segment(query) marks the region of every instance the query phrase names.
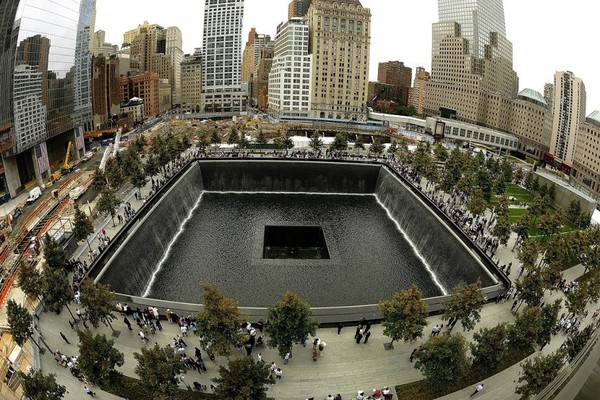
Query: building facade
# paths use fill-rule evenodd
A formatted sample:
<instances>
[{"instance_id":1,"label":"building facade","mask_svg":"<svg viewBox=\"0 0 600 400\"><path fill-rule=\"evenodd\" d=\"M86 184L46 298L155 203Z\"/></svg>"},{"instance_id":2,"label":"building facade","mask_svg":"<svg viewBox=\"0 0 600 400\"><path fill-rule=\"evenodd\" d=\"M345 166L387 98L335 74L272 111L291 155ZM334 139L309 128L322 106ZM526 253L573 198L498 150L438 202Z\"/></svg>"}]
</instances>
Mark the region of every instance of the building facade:
<instances>
[{"instance_id":1,"label":"building facade","mask_svg":"<svg viewBox=\"0 0 600 400\"><path fill-rule=\"evenodd\" d=\"M596 199L600 198L600 111L594 111L580 124L575 149L570 179L572 184Z\"/></svg>"},{"instance_id":2,"label":"building facade","mask_svg":"<svg viewBox=\"0 0 600 400\"><path fill-rule=\"evenodd\" d=\"M108 57L101 55L93 57L92 67L92 103L94 127L95 130L106 129L112 128L114 122L114 116L119 116L121 99L120 93L119 72L119 58L114 55Z\"/></svg>"},{"instance_id":3,"label":"building facade","mask_svg":"<svg viewBox=\"0 0 600 400\"><path fill-rule=\"evenodd\" d=\"M423 115L423 100L424 100L426 84L429 81L431 74L422 67L417 67L416 69L413 86L411 88L409 92L409 106L414 107L418 115Z\"/></svg>"},{"instance_id":4,"label":"building facade","mask_svg":"<svg viewBox=\"0 0 600 400\"><path fill-rule=\"evenodd\" d=\"M97 56L101 54L108 56L117 53L118 49L118 46L106 42L105 37L106 33L102 29L93 33L90 42L90 52L92 56Z\"/></svg>"},{"instance_id":5,"label":"building facade","mask_svg":"<svg viewBox=\"0 0 600 400\"><path fill-rule=\"evenodd\" d=\"M77 158L83 153L83 142L77 139L81 132L92 128L91 90L91 57L89 53L90 34L93 30L95 0L80 0L59 5L55 3L39 0L24 1L8 0L0 3L0 79L2 86L0 93L0 191L5 191L14 196L30 185L43 184L64 157L69 140L74 144L72 157Z\"/></svg>"},{"instance_id":6,"label":"building facade","mask_svg":"<svg viewBox=\"0 0 600 400\"><path fill-rule=\"evenodd\" d=\"M543 158L545 153L549 151L550 138L552 127L552 114L542 94L536 91L529 89L525 89L518 93L517 98L512 100L510 110L510 122L509 131L515 135L519 140L519 144L517 151L525 156L531 157L538 160Z\"/></svg>"},{"instance_id":7,"label":"building facade","mask_svg":"<svg viewBox=\"0 0 600 400\"><path fill-rule=\"evenodd\" d=\"M241 88L242 26L244 11L244 0L205 0L203 34L203 74L202 78L203 88L202 92L204 108L206 112L231 113L240 113L246 110L247 94Z\"/></svg>"},{"instance_id":8,"label":"building facade","mask_svg":"<svg viewBox=\"0 0 600 400\"><path fill-rule=\"evenodd\" d=\"M182 87L181 110L184 112L198 113L203 109L202 102L202 57L201 50L199 49L192 55L186 55L186 56L181 64L181 77Z\"/></svg>"},{"instance_id":9,"label":"building facade","mask_svg":"<svg viewBox=\"0 0 600 400\"><path fill-rule=\"evenodd\" d=\"M131 98L139 98L143 100L144 106L144 113L145 119L159 115L160 111L160 78L158 74L153 72L147 72L143 74L127 77L121 77L119 81L120 85L121 103L128 103Z\"/></svg>"},{"instance_id":10,"label":"building facade","mask_svg":"<svg viewBox=\"0 0 600 400\"><path fill-rule=\"evenodd\" d=\"M309 51L312 56L311 108L310 117L350 120L362 120L367 118L368 73L369 73L371 30L370 32L371 14L369 9L363 7L359 0L313 0L307 14L310 32Z\"/></svg>"},{"instance_id":11,"label":"building facade","mask_svg":"<svg viewBox=\"0 0 600 400\"><path fill-rule=\"evenodd\" d=\"M550 145L550 152L553 156L555 161L572 166L579 127L580 123L585 122L586 100L586 93L584 84L582 80L569 71L560 71L555 73L554 86L554 100L552 133Z\"/></svg>"},{"instance_id":12,"label":"building facade","mask_svg":"<svg viewBox=\"0 0 600 400\"><path fill-rule=\"evenodd\" d=\"M277 29L272 66L269 74L268 93L269 113L276 117L286 116L291 117L307 117L310 111L311 57L309 53L309 28L307 22L300 18L294 18L280 24Z\"/></svg>"},{"instance_id":13,"label":"building facade","mask_svg":"<svg viewBox=\"0 0 600 400\"><path fill-rule=\"evenodd\" d=\"M392 100L401 105L406 106L408 105L409 96L409 92L412 82L412 68L405 66L403 62L397 61L389 61L387 62L379 63L378 70L378 82L390 85L393 87L390 100Z\"/></svg>"},{"instance_id":14,"label":"building facade","mask_svg":"<svg viewBox=\"0 0 600 400\"><path fill-rule=\"evenodd\" d=\"M250 92L252 99L252 104L262 111L267 111L269 106L268 103L268 97L269 77L272 66L274 55L274 47L272 44L261 49L261 56L250 84Z\"/></svg>"},{"instance_id":15,"label":"building facade","mask_svg":"<svg viewBox=\"0 0 600 400\"><path fill-rule=\"evenodd\" d=\"M294 18L303 18L307 13L311 3L311 0L292 0L288 7L288 20Z\"/></svg>"}]
</instances>

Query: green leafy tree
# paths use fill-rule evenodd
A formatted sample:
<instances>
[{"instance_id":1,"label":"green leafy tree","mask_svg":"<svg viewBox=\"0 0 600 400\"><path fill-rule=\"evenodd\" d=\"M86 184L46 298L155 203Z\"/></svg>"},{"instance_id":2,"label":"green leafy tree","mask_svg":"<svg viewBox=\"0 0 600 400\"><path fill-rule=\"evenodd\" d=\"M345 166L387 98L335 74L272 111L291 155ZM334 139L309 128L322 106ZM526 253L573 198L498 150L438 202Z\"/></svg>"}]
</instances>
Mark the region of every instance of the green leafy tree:
<instances>
[{"instance_id":1,"label":"green leafy tree","mask_svg":"<svg viewBox=\"0 0 600 400\"><path fill-rule=\"evenodd\" d=\"M354 145L354 149L364 150L365 148L364 139L362 135L357 135Z\"/></svg>"},{"instance_id":2,"label":"green leafy tree","mask_svg":"<svg viewBox=\"0 0 600 400\"><path fill-rule=\"evenodd\" d=\"M507 214L502 216L498 215L497 221L492 230L492 234L498 238L501 244L506 245L510 237L511 232L512 232L510 220Z\"/></svg>"},{"instance_id":3,"label":"green leafy tree","mask_svg":"<svg viewBox=\"0 0 600 400\"><path fill-rule=\"evenodd\" d=\"M517 259L524 264L527 271L533 270L537 262L539 255L540 249L537 241L529 239L524 241L518 251L517 255Z\"/></svg>"},{"instance_id":4,"label":"green leafy tree","mask_svg":"<svg viewBox=\"0 0 600 400\"><path fill-rule=\"evenodd\" d=\"M85 239L89 249L91 250L91 247L88 238L94 231L94 229L91 221L85 213L77 206L75 206L74 225L73 230L73 234L78 242L79 241Z\"/></svg>"},{"instance_id":5,"label":"green leafy tree","mask_svg":"<svg viewBox=\"0 0 600 400\"><path fill-rule=\"evenodd\" d=\"M538 194L537 193L534 197L533 202L529 207L529 212L533 219L534 224L537 220L537 218L544 214L546 210L544 199Z\"/></svg>"},{"instance_id":6,"label":"green leafy tree","mask_svg":"<svg viewBox=\"0 0 600 400\"><path fill-rule=\"evenodd\" d=\"M483 305L484 296L481 290L481 281L478 279L475 283L467 285L460 285L453 288L450 294L450 298L445 304L444 318L449 319L454 318L461 321L461 324L464 330L468 331L474 328L475 324L480 320L480 312Z\"/></svg>"},{"instance_id":7,"label":"green leafy tree","mask_svg":"<svg viewBox=\"0 0 600 400\"><path fill-rule=\"evenodd\" d=\"M48 266L53 269L59 269L63 268L66 262L67 258L67 254L63 247L50 235L46 234L43 239L43 250L44 258Z\"/></svg>"},{"instance_id":8,"label":"green leafy tree","mask_svg":"<svg viewBox=\"0 0 600 400\"><path fill-rule=\"evenodd\" d=\"M147 141L145 135L143 134L139 134L133 142L133 146L138 153L140 153L144 151L146 144L147 146Z\"/></svg>"},{"instance_id":9,"label":"green leafy tree","mask_svg":"<svg viewBox=\"0 0 600 400\"><path fill-rule=\"evenodd\" d=\"M384 147L380 138L378 137L376 137L371 145L369 149L370 151L371 152L377 155L380 155L382 152L383 154Z\"/></svg>"},{"instance_id":10,"label":"green leafy tree","mask_svg":"<svg viewBox=\"0 0 600 400\"><path fill-rule=\"evenodd\" d=\"M525 175L523 170L520 166L519 168L517 168L513 175L513 179L516 184L521 184L523 181Z\"/></svg>"},{"instance_id":11,"label":"green leafy tree","mask_svg":"<svg viewBox=\"0 0 600 400\"><path fill-rule=\"evenodd\" d=\"M114 191L106 187L101 193L97 205L98 211L102 213L111 215L112 221L113 226L115 226L114 217L115 212L117 208L121 203L121 200L116 196Z\"/></svg>"},{"instance_id":12,"label":"green leafy tree","mask_svg":"<svg viewBox=\"0 0 600 400\"><path fill-rule=\"evenodd\" d=\"M92 185L92 186L95 190L100 191L104 189L106 187L107 183L107 179L104 173L98 168L97 168L93 176Z\"/></svg>"},{"instance_id":13,"label":"green leafy tree","mask_svg":"<svg viewBox=\"0 0 600 400\"><path fill-rule=\"evenodd\" d=\"M85 376L94 384L103 386L107 385L111 386L116 384L120 381L122 374L114 369L116 366L121 367L124 363L124 354L114 348L114 340L107 339L105 335L98 334L94 336L88 331L77 330L79 341L79 354L78 363Z\"/></svg>"},{"instance_id":14,"label":"green leafy tree","mask_svg":"<svg viewBox=\"0 0 600 400\"><path fill-rule=\"evenodd\" d=\"M40 368L27 374L20 371L18 372L22 380L23 395L31 400L59 400L63 398L66 392L66 387L57 383L55 374L44 375Z\"/></svg>"},{"instance_id":15,"label":"green leafy tree","mask_svg":"<svg viewBox=\"0 0 600 400\"><path fill-rule=\"evenodd\" d=\"M270 372L268 364L264 363L255 363L252 358L248 357L230 360L227 367L219 366L219 377L212 380L217 384L215 390L215 394L219 399L230 400L257 400L266 399L267 387Z\"/></svg>"},{"instance_id":16,"label":"green leafy tree","mask_svg":"<svg viewBox=\"0 0 600 400\"><path fill-rule=\"evenodd\" d=\"M570 334L567 338L565 347L567 358L570 362L582 351L594 332L594 327L590 324L583 329L574 332Z\"/></svg>"},{"instance_id":17,"label":"green leafy tree","mask_svg":"<svg viewBox=\"0 0 600 400\"><path fill-rule=\"evenodd\" d=\"M42 271L42 285L44 297L44 303L49 310L53 312L60 313L65 307L75 322L76 320L68 306L68 305L73 299L74 294L73 293L67 277L62 270L54 270L45 265Z\"/></svg>"},{"instance_id":18,"label":"green leafy tree","mask_svg":"<svg viewBox=\"0 0 600 400\"><path fill-rule=\"evenodd\" d=\"M564 352L561 350L545 356L539 355L532 359L528 359L521 364L523 370L518 379L519 385L515 388L515 393L521 395L520 399L526 400L539 393L554 380L564 365Z\"/></svg>"},{"instance_id":19,"label":"green leafy tree","mask_svg":"<svg viewBox=\"0 0 600 400\"><path fill-rule=\"evenodd\" d=\"M470 366L470 362L466 352L468 347L466 339L460 334L453 335L442 335L430 337L428 341L421 346L421 351L416 352L415 356L416 360L415 367L421 371L425 377L427 382L431 387L440 386L445 386L465 376L468 371Z\"/></svg>"},{"instance_id":20,"label":"green leafy tree","mask_svg":"<svg viewBox=\"0 0 600 400\"><path fill-rule=\"evenodd\" d=\"M576 223L576 222L580 216L582 211L581 207L581 203L578 199L573 199L569 204L569 205L565 214L566 218L570 220L571 222Z\"/></svg>"},{"instance_id":21,"label":"green leafy tree","mask_svg":"<svg viewBox=\"0 0 600 400\"><path fill-rule=\"evenodd\" d=\"M573 290L568 291L566 294L566 305L568 310L573 313L577 315L583 312L588 302L588 295L586 291L580 287Z\"/></svg>"},{"instance_id":22,"label":"green leafy tree","mask_svg":"<svg viewBox=\"0 0 600 400\"><path fill-rule=\"evenodd\" d=\"M524 181L524 185L527 190L530 191L532 190L533 186L534 176L533 171L529 170L525 175Z\"/></svg>"},{"instance_id":23,"label":"green leafy tree","mask_svg":"<svg viewBox=\"0 0 600 400\"><path fill-rule=\"evenodd\" d=\"M559 208L555 213L548 212L540 217L538 222L539 228L545 236L550 236L559 233L562 225L562 213Z\"/></svg>"},{"instance_id":24,"label":"green leafy tree","mask_svg":"<svg viewBox=\"0 0 600 400\"><path fill-rule=\"evenodd\" d=\"M515 243L521 243L529 237L529 231L531 227L530 223L531 217L527 211L519 219L512 227L513 231L518 235L518 239Z\"/></svg>"},{"instance_id":25,"label":"green leafy tree","mask_svg":"<svg viewBox=\"0 0 600 400\"><path fill-rule=\"evenodd\" d=\"M508 330L508 342L511 348L520 351L526 351L531 350L534 343L536 343L542 329L541 322L541 307L527 307L518 314L514 324L509 325Z\"/></svg>"},{"instance_id":26,"label":"green leafy tree","mask_svg":"<svg viewBox=\"0 0 600 400\"><path fill-rule=\"evenodd\" d=\"M211 142L213 146L218 147L221 143L222 139L220 134L218 130L214 128L211 134L210 142Z\"/></svg>"},{"instance_id":27,"label":"green leafy tree","mask_svg":"<svg viewBox=\"0 0 600 400\"><path fill-rule=\"evenodd\" d=\"M228 298L213 285L204 284L202 289L203 307L198 316L197 325L198 330L203 333L202 340L205 345L210 342L210 348L213 353L219 355L229 355L232 348L239 345L241 341L241 336L239 332L239 328L242 323L242 317L238 307L238 303L232 299Z\"/></svg>"},{"instance_id":28,"label":"green leafy tree","mask_svg":"<svg viewBox=\"0 0 600 400\"><path fill-rule=\"evenodd\" d=\"M445 162L448 158L449 154L446 148L440 143L439 143L435 146L434 150L434 154L437 160L441 162Z\"/></svg>"},{"instance_id":29,"label":"green leafy tree","mask_svg":"<svg viewBox=\"0 0 600 400\"><path fill-rule=\"evenodd\" d=\"M32 328L33 317L27 308L17 303L11 298L7 303L7 319L11 334L15 343L22 347L27 341L27 340L33 336L33 326ZM37 344L33 339L33 343Z\"/></svg>"},{"instance_id":30,"label":"green leafy tree","mask_svg":"<svg viewBox=\"0 0 600 400\"><path fill-rule=\"evenodd\" d=\"M321 148L323 145L323 143L320 136L316 131L311 137L310 139L309 146L314 152L319 152Z\"/></svg>"},{"instance_id":31,"label":"green leafy tree","mask_svg":"<svg viewBox=\"0 0 600 400\"><path fill-rule=\"evenodd\" d=\"M249 147L249 141L246 137L246 135L242 133L240 136L238 143L238 148L243 149L245 149Z\"/></svg>"},{"instance_id":32,"label":"green leafy tree","mask_svg":"<svg viewBox=\"0 0 600 400\"><path fill-rule=\"evenodd\" d=\"M144 172L152 178L159 173L160 169L159 161L157 156L153 154L152 154L147 157L146 162L144 165Z\"/></svg>"},{"instance_id":33,"label":"green leafy tree","mask_svg":"<svg viewBox=\"0 0 600 400\"><path fill-rule=\"evenodd\" d=\"M234 127L232 127L228 136L227 143L230 145L234 145L234 146L238 143L239 139L239 134L236 128Z\"/></svg>"},{"instance_id":34,"label":"green leafy tree","mask_svg":"<svg viewBox=\"0 0 600 400\"><path fill-rule=\"evenodd\" d=\"M408 289L393 294L392 299L379 302L379 309L383 320L384 334L392 340L391 344L401 339L405 341L410 341L415 340L423 335L423 329L427 325L428 307L426 303L422 300L422 295L419 289L414 284Z\"/></svg>"},{"instance_id":35,"label":"green leafy tree","mask_svg":"<svg viewBox=\"0 0 600 400\"><path fill-rule=\"evenodd\" d=\"M169 346L161 347L156 343L152 348L141 348L141 353L136 352L133 354L138 363L134 370L144 384L140 386L147 393L150 398L157 399L172 399L178 392L179 375L186 371L186 367L180 356L174 352L173 348Z\"/></svg>"},{"instance_id":36,"label":"green leafy tree","mask_svg":"<svg viewBox=\"0 0 600 400\"><path fill-rule=\"evenodd\" d=\"M493 184L492 178L488 170L484 168L480 168L476 174L476 183L477 187L481 189L485 200L489 202L492 194Z\"/></svg>"},{"instance_id":37,"label":"green leafy tree","mask_svg":"<svg viewBox=\"0 0 600 400\"><path fill-rule=\"evenodd\" d=\"M553 302L545 305L541 308L540 317L540 323L541 329L536 341L537 344L542 347L549 343L551 339L551 332L555 327L557 323L558 315L561 309L562 299L557 299Z\"/></svg>"},{"instance_id":38,"label":"green leafy tree","mask_svg":"<svg viewBox=\"0 0 600 400\"><path fill-rule=\"evenodd\" d=\"M129 173L129 178L130 182L133 186L139 190L146 185L147 181L146 174L144 171L144 169L141 164L134 164L131 169Z\"/></svg>"},{"instance_id":39,"label":"green leafy tree","mask_svg":"<svg viewBox=\"0 0 600 400\"><path fill-rule=\"evenodd\" d=\"M545 286L542 276L538 271L534 271L523 276L516 282L517 293L518 299L530 306L537 306L540 304L544 294Z\"/></svg>"},{"instance_id":40,"label":"green leafy tree","mask_svg":"<svg viewBox=\"0 0 600 400\"><path fill-rule=\"evenodd\" d=\"M109 159L106 163L105 170L105 175L111 188L115 190L122 186L126 179L126 175L121 166L120 161L120 153L117 154L119 158L113 158Z\"/></svg>"},{"instance_id":41,"label":"green leafy tree","mask_svg":"<svg viewBox=\"0 0 600 400\"><path fill-rule=\"evenodd\" d=\"M269 336L268 345L273 348L277 348L281 357L287 353L291 353L292 349L294 343L302 343L311 335L315 336L318 322L311 320L312 311L309 304L303 301L293 292L287 291L284 295L282 299L268 309L268 319L269 323L266 327L266 332Z\"/></svg>"},{"instance_id":42,"label":"green leafy tree","mask_svg":"<svg viewBox=\"0 0 600 400\"><path fill-rule=\"evenodd\" d=\"M84 308L83 316L87 320L96 328L98 327L100 322L101 322L109 326L114 334L115 332L110 322L117 318L112 314L115 309L114 303L115 301L115 294L108 285L97 283L90 279L85 279L81 288L81 303Z\"/></svg>"},{"instance_id":43,"label":"green leafy tree","mask_svg":"<svg viewBox=\"0 0 600 400\"><path fill-rule=\"evenodd\" d=\"M259 132L256 139L256 144L258 144L260 150L261 148L267 144L268 141L264 132L261 127L261 129L259 129Z\"/></svg>"},{"instance_id":44,"label":"green leafy tree","mask_svg":"<svg viewBox=\"0 0 600 400\"><path fill-rule=\"evenodd\" d=\"M485 211L487 207L487 203L484 198L482 190L478 188L473 191L467 202L467 209L474 215L481 215Z\"/></svg>"},{"instance_id":45,"label":"green leafy tree","mask_svg":"<svg viewBox=\"0 0 600 400\"><path fill-rule=\"evenodd\" d=\"M507 343L507 329L506 324L501 323L491 328L483 328L478 332L474 333L473 337L474 343L470 343L471 353L474 359L474 363L484 366L487 368L498 365L499 363L507 353L508 348Z\"/></svg>"},{"instance_id":46,"label":"green leafy tree","mask_svg":"<svg viewBox=\"0 0 600 400\"><path fill-rule=\"evenodd\" d=\"M340 151L347 150L348 146L348 141L346 137L346 135L339 133L335 136L334 140L331 145L331 149L336 151Z\"/></svg>"},{"instance_id":47,"label":"green leafy tree","mask_svg":"<svg viewBox=\"0 0 600 400\"><path fill-rule=\"evenodd\" d=\"M587 212L581 212L580 216L576 222L576 226L581 229L585 229L589 227L591 223L591 219L592 219L591 213Z\"/></svg>"},{"instance_id":48,"label":"green leafy tree","mask_svg":"<svg viewBox=\"0 0 600 400\"><path fill-rule=\"evenodd\" d=\"M31 263L23 261L20 264L17 277L17 284L26 295L36 299L40 299L43 293L42 282L42 273L38 269L35 263Z\"/></svg>"},{"instance_id":49,"label":"green leafy tree","mask_svg":"<svg viewBox=\"0 0 600 400\"><path fill-rule=\"evenodd\" d=\"M395 155L398 150L397 142L393 140L388 149L388 153L394 155Z\"/></svg>"}]
</instances>

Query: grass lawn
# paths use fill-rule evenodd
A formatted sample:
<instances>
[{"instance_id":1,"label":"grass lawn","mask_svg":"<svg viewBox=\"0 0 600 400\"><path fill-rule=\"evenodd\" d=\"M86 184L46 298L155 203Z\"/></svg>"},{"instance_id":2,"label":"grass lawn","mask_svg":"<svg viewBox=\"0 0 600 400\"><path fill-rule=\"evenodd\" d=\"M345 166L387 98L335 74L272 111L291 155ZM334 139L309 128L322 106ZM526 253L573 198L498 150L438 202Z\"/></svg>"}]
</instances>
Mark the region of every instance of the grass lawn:
<instances>
[{"instance_id":1,"label":"grass lawn","mask_svg":"<svg viewBox=\"0 0 600 400\"><path fill-rule=\"evenodd\" d=\"M533 203L534 196L528 191L518 185L510 183L506 185L506 190L505 192L506 196L518 199L509 203L509 205L514 205L518 204L523 203L528 205ZM498 200L498 195L493 193L491 199L489 203L490 207L494 207Z\"/></svg>"},{"instance_id":2,"label":"grass lawn","mask_svg":"<svg viewBox=\"0 0 600 400\"><path fill-rule=\"evenodd\" d=\"M155 397L153 395L149 395L143 390L143 386L140 380L127 376L123 376L122 378L121 384L116 387L103 387L102 389L115 395L122 397L128 397L137 400L151 400ZM182 389L172 398L176 400L192 400L215 399L214 394L185 390ZM190 386L193 383L189 382Z\"/></svg>"},{"instance_id":3,"label":"grass lawn","mask_svg":"<svg viewBox=\"0 0 600 400\"><path fill-rule=\"evenodd\" d=\"M464 377L446 385L437 387L432 387L424 380L413 382L395 387L399 399L424 400L431 400L477 384L483 381L489 377L521 361L528 356L533 353L533 348L529 351L521 352L515 351L509 352L499 364L494 368L487 365L473 365L470 369L469 373Z\"/></svg>"}]
</instances>

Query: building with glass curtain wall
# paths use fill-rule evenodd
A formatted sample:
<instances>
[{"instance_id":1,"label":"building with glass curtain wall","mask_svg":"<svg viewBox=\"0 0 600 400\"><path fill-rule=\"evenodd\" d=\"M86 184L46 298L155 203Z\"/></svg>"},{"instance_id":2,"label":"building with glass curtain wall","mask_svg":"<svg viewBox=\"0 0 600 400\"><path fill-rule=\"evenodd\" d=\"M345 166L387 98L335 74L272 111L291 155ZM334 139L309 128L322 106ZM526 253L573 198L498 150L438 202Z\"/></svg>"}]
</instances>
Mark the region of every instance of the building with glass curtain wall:
<instances>
[{"instance_id":1,"label":"building with glass curtain wall","mask_svg":"<svg viewBox=\"0 0 600 400\"><path fill-rule=\"evenodd\" d=\"M2 86L0 93L0 151L1 155L0 178L0 192L6 191L12 196L35 184L43 184L64 159L68 143L72 142L71 158L78 158L83 152L83 130L92 129L91 86L91 57L89 53L90 34L94 30L95 0L80 0L64 2L52 2L45 0L7 0L0 3L0 79Z\"/></svg>"},{"instance_id":2,"label":"building with glass curtain wall","mask_svg":"<svg viewBox=\"0 0 600 400\"><path fill-rule=\"evenodd\" d=\"M202 97L205 111L211 113L239 113L246 110L247 93L241 85L242 49L242 26L244 10L244 0L205 0L203 35L203 50Z\"/></svg>"}]
</instances>

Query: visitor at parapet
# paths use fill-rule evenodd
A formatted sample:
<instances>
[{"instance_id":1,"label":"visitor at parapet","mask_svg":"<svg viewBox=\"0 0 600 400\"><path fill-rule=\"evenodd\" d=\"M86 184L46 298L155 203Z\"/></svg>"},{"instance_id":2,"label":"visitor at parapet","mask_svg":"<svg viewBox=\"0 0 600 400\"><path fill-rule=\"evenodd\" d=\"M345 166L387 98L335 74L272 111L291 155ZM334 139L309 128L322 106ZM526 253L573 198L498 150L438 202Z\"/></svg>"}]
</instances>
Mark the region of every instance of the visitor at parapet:
<instances>
[{"instance_id":1,"label":"visitor at parapet","mask_svg":"<svg viewBox=\"0 0 600 400\"><path fill-rule=\"evenodd\" d=\"M360 390L357 392L357 396L356 399L359 400L364 400L366 397L364 391Z\"/></svg>"},{"instance_id":2,"label":"visitor at parapet","mask_svg":"<svg viewBox=\"0 0 600 400\"><path fill-rule=\"evenodd\" d=\"M485 384L481 383L480 384L476 386L475 391L469 396L472 397L474 396L483 390L484 389L484 385Z\"/></svg>"}]
</instances>

